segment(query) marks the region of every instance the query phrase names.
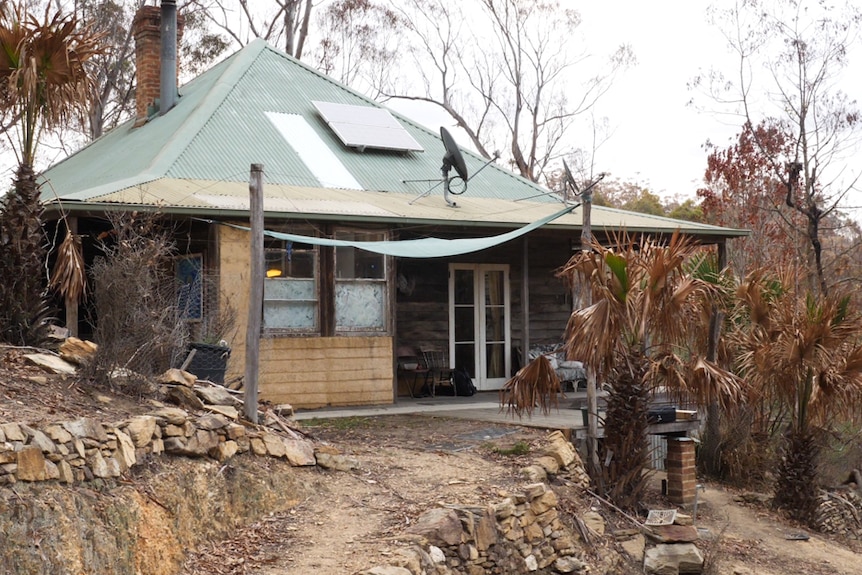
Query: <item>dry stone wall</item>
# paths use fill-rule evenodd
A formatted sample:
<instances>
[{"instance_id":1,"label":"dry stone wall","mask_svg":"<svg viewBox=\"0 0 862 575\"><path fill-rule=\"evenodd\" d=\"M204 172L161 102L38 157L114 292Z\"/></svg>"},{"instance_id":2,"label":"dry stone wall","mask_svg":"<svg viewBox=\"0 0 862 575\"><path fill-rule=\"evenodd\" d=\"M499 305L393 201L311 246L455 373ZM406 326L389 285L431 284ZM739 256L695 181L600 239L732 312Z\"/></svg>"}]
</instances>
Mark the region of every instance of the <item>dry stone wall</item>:
<instances>
[{"instance_id":1,"label":"dry stone wall","mask_svg":"<svg viewBox=\"0 0 862 575\"><path fill-rule=\"evenodd\" d=\"M136 416L117 423L105 424L89 418L50 424L41 428L15 422L0 424L0 485L37 481L55 480L69 484L101 478L116 478L149 456L165 454L193 457L208 457L223 461L238 453L285 459L293 466L311 466L316 464L313 443L295 434L280 433L262 426L246 426L220 413L191 414L184 409L165 406L145 415Z\"/></svg>"}]
</instances>

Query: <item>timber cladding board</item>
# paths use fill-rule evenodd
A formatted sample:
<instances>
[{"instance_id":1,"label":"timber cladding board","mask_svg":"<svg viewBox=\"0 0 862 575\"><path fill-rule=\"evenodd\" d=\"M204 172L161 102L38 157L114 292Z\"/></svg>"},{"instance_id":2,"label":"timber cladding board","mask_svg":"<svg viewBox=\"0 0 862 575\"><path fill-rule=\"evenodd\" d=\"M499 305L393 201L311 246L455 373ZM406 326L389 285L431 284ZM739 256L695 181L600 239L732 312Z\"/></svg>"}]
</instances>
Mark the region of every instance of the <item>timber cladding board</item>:
<instances>
[{"instance_id":1,"label":"timber cladding board","mask_svg":"<svg viewBox=\"0 0 862 575\"><path fill-rule=\"evenodd\" d=\"M260 398L278 403L290 403L296 407L318 407L326 405L355 405L389 403L393 401L393 360L391 336L341 336L337 337L262 337L260 344ZM223 226L218 228L219 238L219 261L222 290L238 311L236 326L236 341L231 342L232 351L228 377L242 376L245 370L245 343L250 278L248 274L250 249L248 233Z\"/></svg>"},{"instance_id":2,"label":"timber cladding board","mask_svg":"<svg viewBox=\"0 0 862 575\"><path fill-rule=\"evenodd\" d=\"M269 338L262 341L261 354L261 398L276 402L286 402L298 407L313 407L332 404L349 405L388 403L393 400L392 384L394 375L393 370L392 337L379 337L278 338Z\"/></svg>"}]
</instances>

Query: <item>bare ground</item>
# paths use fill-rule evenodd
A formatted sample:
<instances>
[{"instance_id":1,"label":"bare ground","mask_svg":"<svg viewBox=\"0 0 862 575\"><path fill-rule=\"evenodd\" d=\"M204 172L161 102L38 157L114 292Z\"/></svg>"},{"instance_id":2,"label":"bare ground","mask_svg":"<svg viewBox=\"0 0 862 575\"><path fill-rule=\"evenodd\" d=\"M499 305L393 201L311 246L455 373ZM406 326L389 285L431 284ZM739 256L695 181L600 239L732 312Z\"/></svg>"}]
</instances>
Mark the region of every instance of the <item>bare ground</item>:
<instances>
[{"instance_id":1,"label":"bare ground","mask_svg":"<svg viewBox=\"0 0 862 575\"><path fill-rule=\"evenodd\" d=\"M479 505L495 501L524 484L517 473L543 445L544 431L518 426L420 416L387 416L325 421L304 425L318 444L327 444L357 460L358 468L349 472L324 471L318 468L296 470L311 487L312 495L288 512L270 515L238 531L232 539L215 542L190 554L183 571L188 574L277 575L318 573L335 574L355 573L383 563L405 543L401 534L423 511L438 505ZM710 575L862 574L862 544L828 539L791 522L761 506L739 502L732 491L711 483L699 496L698 526L709 536L699 543L707 555ZM86 416L109 422L152 409L148 400L90 388L71 379L46 374L27 364L22 355L28 350L0 349L0 420L41 424ZM590 507L598 508L612 527L629 528L633 525L595 499L566 486L565 479L555 481L565 511L578 514ZM606 537L591 554L593 573L607 573L608 555L617 548L612 538ZM642 573L638 564L623 559L617 572ZM654 490L649 504L654 508L668 505ZM527 454L506 454L515 445Z\"/></svg>"}]
</instances>

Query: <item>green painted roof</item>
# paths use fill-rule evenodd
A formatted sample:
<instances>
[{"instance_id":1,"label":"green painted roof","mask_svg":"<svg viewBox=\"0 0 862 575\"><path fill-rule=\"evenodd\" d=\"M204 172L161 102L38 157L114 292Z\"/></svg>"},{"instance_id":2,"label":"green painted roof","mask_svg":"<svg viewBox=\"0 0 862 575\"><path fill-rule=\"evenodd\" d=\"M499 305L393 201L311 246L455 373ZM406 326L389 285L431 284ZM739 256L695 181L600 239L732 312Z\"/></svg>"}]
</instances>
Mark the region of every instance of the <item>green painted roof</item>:
<instances>
[{"instance_id":1,"label":"green painted roof","mask_svg":"<svg viewBox=\"0 0 862 575\"><path fill-rule=\"evenodd\" d=\"M444 149L439 134L393 112L394 117L424 149L423 153L347 148L319 114L313 100L371 107L383 106L277 50L258 39L182 87L177 105L163 116L156 115L137 129L128 121L44 172L43 200L48 206L59 199L65 209L159 206L163 211L207 215L246 213L250 164L264 164L267 215L333 216L371 221L407 221L520 225L535 206L542 213L558 209L560 203L545 189L493 164L478 172L486 160L468 151L463 151L470 175L475 173L464 196L453 197L461 207L452 209L444 203L440 186L425 197L413 200L433 184L404 180L439 179ZM320 181L320 169L315 173L303 159L301 150L295 150L269 118L270 113L301 116L339 164L343 165L362 190L326 188ZM668 231L679 227L694 233L715 236L742 235L746 232L594 207L594 220L611 226ZM575 226L575 213L557 225Z\"/></svg>"}]
</instances>

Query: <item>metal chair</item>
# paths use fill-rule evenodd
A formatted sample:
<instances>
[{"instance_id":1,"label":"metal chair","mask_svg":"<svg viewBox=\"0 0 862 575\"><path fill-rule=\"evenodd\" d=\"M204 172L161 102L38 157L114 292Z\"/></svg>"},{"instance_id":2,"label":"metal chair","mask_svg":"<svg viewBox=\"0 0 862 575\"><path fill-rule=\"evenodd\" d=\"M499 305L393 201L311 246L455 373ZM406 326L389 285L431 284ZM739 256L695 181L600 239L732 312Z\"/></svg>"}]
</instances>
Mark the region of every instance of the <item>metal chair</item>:
<instances>
[{"instance_id":1,"label":"metal chair","mask_svg":"<svg viewBox=\"0 0 862 575\"><path fill-rule=\"evenodd\" d=\"M436 394L436 386L442 386L451 387L454 395L454 384L452 378L453 370L450 365L447 353L439 350L423 350L424 363L427 370L425 382L429 392L433 398Z\"/></svg>"}]
</instances>

